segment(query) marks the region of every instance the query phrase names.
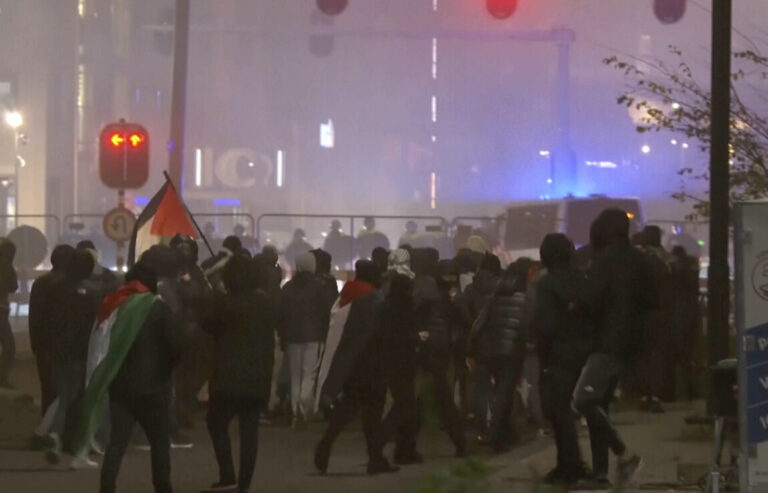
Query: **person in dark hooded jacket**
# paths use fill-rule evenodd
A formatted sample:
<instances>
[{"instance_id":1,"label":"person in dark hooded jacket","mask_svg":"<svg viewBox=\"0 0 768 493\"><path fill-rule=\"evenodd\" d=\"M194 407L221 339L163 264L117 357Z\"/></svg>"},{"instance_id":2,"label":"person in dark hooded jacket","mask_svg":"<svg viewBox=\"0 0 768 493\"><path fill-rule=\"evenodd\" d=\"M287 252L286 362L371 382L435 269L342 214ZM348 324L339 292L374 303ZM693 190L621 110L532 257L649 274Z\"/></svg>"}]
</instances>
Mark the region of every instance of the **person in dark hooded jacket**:
<instances>
[{"instance_id":1,"label":"person in dark hooded jacket","mask_svg":"<svg viewBox=\"0 0 768 493\"><path fill-rule=\"evenodd\" d=\"M557 465L545 476L545 482L569 484L587 477L588 471L582 462L574 416L570 404L575 386L591 349L594 329L594 309L597 301L595 287L575 265L573 242L563 234L549 234L543 240L540 250L542 262L547 271L539 281L537 287L535 313L537 332L536 344L540 366L540 385L543 411L547 419L551 422L557 448Z\"/></svg>"},{"instance_id":2,"label":"person in dark hooded jacket","mask_svg":"<svg viewBox=\"0 0 768 493\"><path fill-rule=\"evenodd\" d=\"M588 486L604 488L610 484L607 479L609 449L618 457L618 479L621 487L630 481L643 464L640 456L630 452L614 427L608 415L609 404L616 386L627 368L631 368L641 347L645 318L657 299L650 267L644 255L629 244L629 219L625 211L618 209L607 209L600 214L593 224L591 231L592 248L594 252L593 263L589 276L596 285L598 300L597 324L593 348L574 391L573 405L587 420L590 432L594 476Z\"/></svg>"},{"instance_id":3,"label":"person in dark hooded jacket","mask_svg":"<svg viewBox=\"0 0 768 493\"><path fill-rule=\"evenodd\" d=\"M384 336L382 320L383 299L376 287L380 281L378 267L371 261L362 260L357 262L355 279L346 283L340 295L339 306L350 305L349 313L344 325L344 332L331 369L336 365L336 358L347 356L354 340L361 334L367 334L371 337L351 366L344 364L339 366L350 368L344 381L341 395L332 406L326 430L316 449L314 460L316 468L323 474L327 471L332 446L336 439L357 413L361 412L369 460L367 467L368 474L391 473L399 470L391 466L383 454L384 439L381 419L386 393L385 366L389 364L385 355L382 342ZM324 387L321 391L325 394L330 391Z\"/></svg>"},{"instance_id":4,"label":"person in dark hooded jacket","mask_svg":"<svg viewBox=\"0 0 768 493\"><path fill-rule=\"evenodd\" d=\"M205 323L206 329L213 334L215 341L213 372L210 381L210 395L207 423L219 468L219 482L212 484L212 489L236 488L240 492L246 492L250 487L257 458L260 414L265 410L270 394L274 349L274 324L266 293L258 288L258 283L247 259L236 255L230 259L223 271L222 276L227 293L218 294L212 301L210 314ZM241 449L239 474L236 479L228 430L229 425L234 416L238 417Z\"/></svg>"},{"instance_id":5,"label":"person in dark hooded jacket","mask_svg":"<svg viewBox=\"0 0 768 493\"><path fill-rule=\"evenodd\" d=\"M423 462L423 457L417 450L417 437L419 426L418 408L415 396L415 378L417 363L417 348L419 341L417 333L413 293L413 280L415 276L410 267L410 254L407 250L400 248L391 253L388 260L389 270L383 275L382 292L384 299L382 348L390 361L385 367L388 388L394 402L384 422L386 440L394 438L395 444L394 462L398 465L418 464Z\"/></svg>"},{"instance_id":6,"label":"person in dark hooded jacket","mask_svg":"<svg viewBox=\"0 0 768 493\"><path fill-rule=\"evenodd\" d=\"M130 442L134 426L138 423L146 435L150 445L153 484L155 493L171 493L171 407L170 403L173 371L181 355L181 342L175 326L171 309L160 297L154 297L125 358L109 388L110 412L110 437L101 470L100 493L114 493L121 462ZM157 292L157 270L141 259L126 275L126 283L117 294L123 292L127 295Z\"/></svg>"},{"instance_id":7,"label":"person in dark hooded jacket","mask_svg":"<svg viewBox=\"0 0 768 493\"><path fill-rule=\"evenodd\" d=\"M9 295L18 290L17 274L13 266L16 250L15 246L9 239L0 239L0 348L2 352L0 359L0 387L11 388L9 377L15 359L16 347L9 319L10 313Z\"/></svg>"},{"instance_id":8,"label":"person in dark hooded jacket","mask_svg":"<svg viewBox=\"0 0 768 493\"><path fill-rule=\"evenodd\" d=\"M414 292L416 321L420 343L418 347L418 368L433 381L441 424L455 446L457 456L464 456L466 452L466 440L460 414L453 401L453 394L448 377L448 371L450 367L453 353L452 347L456 334L460 330L458 325L460 317L456 306L450 296L449 286L438 282L439 253L434 249L429 248L414 250L413 268L416 275L414 282Z\"/></svg>"},{"instance_id":9,"label":"person in dark hooded jacket","mask_svg":"<svg viewBox=\"0 0 768 493\"><path fill-rule=\"evenodd\" d=\"M49 434L50 443L46 456L49 462L58 463L63 447L62 442L72 406L84 386L90 334L93 326L101 299L101 288L90 278L95 264L90 253L83 250L76 250L64 277L51 285L52 292L50 300L51 317L58 322L52 338L53 348L54 373L59 404Z\"/></svg>"},{"instance_id":10,"label":"person in dark hooded jacket","mask_svg":"<svg viewBox=\"0 0 768 493\"><path fill-rule=\"evenodd\" d=\"M458 305L462 315L465 325L471 327L478 318L483 308L492 296L500 280L502 272L501 263L498 257L489 253L480 256L480 265L470 284L466 288L458 300ZM475 367L471 370L474 386L472 400L472 411L474 416L475 426L478 432L478 437L481 441L485 440L488 426L488 413L490 405L491 387L490 372L483 359L475 360ZM466 255L467 259L472 258Z\"/></svg>"},{"instance_id":11,"label":"person in dark hooded jacket","mask_svg":"<svg viewBox=\"0 0 768 493\"><path fill-rule=\"evenodd\" d=\"M53 362L52 353L54 349L53 342L54 332L57 326L57 321L50 317L54 308L51 305L52 286L56 283L61 281L64 277L75 250L70 245L59 245L52 251L51 258L52 270L35 280L31 289L29 307L29 331L31 348L36 360L41 389L41 408L43 415L56 398L56 391L53 370Z\"/></svg>"},{"instance_id":12,"label":"person in dark hooded jacket","mask_svg":"<svg viewBox=\"0 0 768 493\"><path fill-rule=\"evenodd\" d=\"M327 335L330 315L326 293L322 284L315 275L316 265L315 257L307 251L296 258L296 273L291 280L284 285L281 292L278 329L282 345L286 347L290 366L291 388L291 398L294 426L301 426L304 420L312 417L316 382L322 344Z\"/></svg>"},{"instance_id":13,"label":"person in dark hooded jacket","mask_svg":"<svg viewBox=\"0 0 768 493\"><path fill-rule=\"evenodd\" d=\"M181 307L174 319L176 326L175 332L181 334L182 353L175 375L175 396L176 416L179 426L189 428L193 423L193 413L199 406L197 395L209 376L212 363L213 342L211 336L204 331L200 321L201 309L212 294L212 288L198 264L198 245L191 237L176 234L170 243L170 247L176 251L181 263L175 288ZM184 439L182 444L180 440L176 446L188 448L192 443Z\"/></svg>"},{"instance_id":14,"label":"person in dark hooded jacket","mask_svg":"<svg viewBox=\"0 0 768 493\"><path fill-rule=\"evenodd\" d=\"M515 431L509 428L516 387L521 373L525 349L526 336L522 324L526 289L527 273L516 272L514 263L503 276L475 322L469 342L469 354L474 358L483 362L495 382L493 392L491 418L487 439L492 449L497 452L505 451L512 439ZM469 367L475 366L471 359Z\"/></svg>"}]
</instances>

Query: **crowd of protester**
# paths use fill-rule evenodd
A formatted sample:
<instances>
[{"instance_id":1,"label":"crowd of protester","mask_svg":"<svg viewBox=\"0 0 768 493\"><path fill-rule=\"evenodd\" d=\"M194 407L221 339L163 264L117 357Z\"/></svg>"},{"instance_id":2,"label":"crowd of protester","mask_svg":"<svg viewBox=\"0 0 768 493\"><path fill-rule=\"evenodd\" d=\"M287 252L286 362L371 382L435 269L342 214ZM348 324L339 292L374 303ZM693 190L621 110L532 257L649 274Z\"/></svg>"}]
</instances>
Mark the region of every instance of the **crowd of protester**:
<instances>
[{"instance_id":1,"label":"crowd of protester","mask_svg":"<svg viewBox=\"0 0 768 493\"><path fill-rule=\"evenodd\" d=\"M641 456L623 441L610 419L610 405L618 385L637 393L644 410L663 413L662 401L674 398L668 376L680 372L688 399L696 397L692 349L698 333L698 262L679 247L669 254L661 246L661 231L651 226L630 239L630 222L624 210L607 209L592 223L590 244L577 250L565 234L548 234L540 245L540 262L520 257L505 268L481 237L474 236L451 258L442 258L436 249L410 246L414 226L410 224L398 248L390 250L369 220L356 246L354 273L340 291L333 270L339 263L329 251L310 247L299 230L285 254L292 276L287 280L276 249L268 244L255 257L236 235L223 240L221 252L200 263L197 242L180 235L143 253L123 279L100 265L93 243L55 247L51 256L52 270L35 281L31 291L29 314L30 339L40 378L43 415L33 442L55 464L68 454L73 467L98 467L93 454L102 453L101 492L115 492L120 464L129 444L150 445L155 492L171 492L170 449L193 446L186 433L202 408L200 391L207 390L206 422L220 476L209 490L248 492L254 475L260 424L285 420L298 430L315 421L325 422L325 431L315 450L314 465L322 475L328 471L335 439L355 417L363 421L369 474L394 473L401 467L425 461L418 447L425 412L435 412L458 458L470 454L472 440L498 454L518 444L529 422L537 433L553 435L558 449L557 462L544 481L592 489L609 488L609 455L615 455L618 484L627 484L642 465ZM0 241L0 334L3 350L0 385L7 385L13 356L13 341L8 324L8 293L16 291L12 244ZM111 371L94 368L94 356L106 326L113 326L108 354L95 362L115 363ZM228 426L235 417L239 423L241 451L237 473L234 468ZM591 466L584 460L578 442L577 421L585 418L591 444ZM93 421L84 410L99 379L107 382ZM395 443L391 459L384 453L387 443ZM352 256L345 242L341 255ZM144 433L133 433L136 422Z\"/></svg>"}]
</instances>

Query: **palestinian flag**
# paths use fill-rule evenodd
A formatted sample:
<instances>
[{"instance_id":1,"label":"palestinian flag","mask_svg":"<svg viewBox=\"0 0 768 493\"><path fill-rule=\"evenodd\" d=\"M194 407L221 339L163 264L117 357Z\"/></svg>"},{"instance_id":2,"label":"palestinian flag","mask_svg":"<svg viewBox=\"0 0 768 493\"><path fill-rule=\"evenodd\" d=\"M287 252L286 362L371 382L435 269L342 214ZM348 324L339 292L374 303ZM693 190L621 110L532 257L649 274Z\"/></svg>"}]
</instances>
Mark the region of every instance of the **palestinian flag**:
<instances>
[{"instance_id":1,"label":"palestinian flag","mask_svg":"<svg viewBox=\"0 0 768 493\"><path fill-rule=\"evenodd\" d=\"M331 405L341 392L344 384L350 376L359 357L374 335L377 299L371 296L376 290L372 285L354 280L346 283L331 311L329 328L319 369L315 406L318 411Z\"/></svg>"},{"instance_id":2,"label":"palestinian flag","mask_svg":"<svg viewBox=\"0 0 768 493\"><path fill-rule=\"evenodd\" d=\"M128 264L133 266L143 253L151 247L160 244L167 244L170 239L177 234L187 235L195 239L199 238L198 233L187 209L181 200L175 188L169 180L164 185L150 201L138 217L131 239L128 256Z\"/></svg>"},{"instance_id":3,"label":"palestinian flag","mask_svg":"<svg viewBox=\"0 0 768 493\"><path fill-rule=\"evenodd\" d=\"M76 452L87 450L96 431L100 424L102 400L107 396L109 387L121 368L129 351L155 300L155 296L144 285L137 281L132 281L122 286L118 291L107 296L100 306L95 327L90 337L86 377L86 385L82 405L82 420L73 444Z\"/></svg>"}]
</instances>

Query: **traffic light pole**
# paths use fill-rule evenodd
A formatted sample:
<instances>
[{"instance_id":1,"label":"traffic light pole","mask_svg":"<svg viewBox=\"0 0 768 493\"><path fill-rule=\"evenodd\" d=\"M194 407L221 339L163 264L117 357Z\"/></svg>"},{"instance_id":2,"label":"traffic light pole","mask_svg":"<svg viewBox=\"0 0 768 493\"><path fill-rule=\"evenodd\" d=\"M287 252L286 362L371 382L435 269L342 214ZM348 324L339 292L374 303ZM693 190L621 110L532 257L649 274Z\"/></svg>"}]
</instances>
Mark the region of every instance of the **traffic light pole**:
<instances>
[{"instance_id":1,"label":"traffic light pole","mask_svg":"<svg viewBox=\"0 0 768 493\"><path fill-rule=\"evenodd\" d=\"M712 16L712 86L710 173L710 263L708 271L708 316L707 320L708 348L708 361L711 366L729 356L730 306L730 283L728 255L730 213L729 206L729 162L731 54L732 0L714 0Z\"/></svg>"},{"instance_id":2,"label":"traffic light pole","mask_svg":"<svg viewBox=\"0 0 768 493\"><path fill-rule=\"evenodd\" d=\"M175 16L173 68L171 119L169 150L169 174L180 195L183 190L182 182L183 172L185 123L188 55L190 23L190 0L176 0Z\"/></svg>"}]
</instances>

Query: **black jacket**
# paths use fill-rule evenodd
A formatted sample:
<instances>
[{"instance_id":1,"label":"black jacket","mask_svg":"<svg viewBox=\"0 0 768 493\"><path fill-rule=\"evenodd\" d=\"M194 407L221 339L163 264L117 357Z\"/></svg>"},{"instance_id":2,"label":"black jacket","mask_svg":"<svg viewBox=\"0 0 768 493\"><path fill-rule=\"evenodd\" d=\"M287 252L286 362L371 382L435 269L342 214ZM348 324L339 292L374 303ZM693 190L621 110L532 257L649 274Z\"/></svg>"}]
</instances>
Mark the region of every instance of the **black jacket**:
<instances>
[{"instance_id":1,"label":"black jacket","mask_svg":"<svg viewBox=\"0 0 768 493\"><path fill-rule=\"evenodd\" d=\"M215 342L213 373L210 383L212 393L257 399L268 399L270 395L274 350L274 324L272 320L274 314L270 311L267 296L263 291L252 293L242 293L226 295L218 295L213 299L211 311L205 322L206 329L214 336Z\"/></svg>"},{"instance_id":2,"label":"black jacket","mask_svg":"<svg viewBox=\"0 0 768 493\"><path fill-rule=\"evenodd\" d=\"M466 323L471 326L477 319L481 311L486 305L488 301L492 296L499 282L499 277L487 270L480 270L474 277L471 284L465 290L459 299L459 305L463 317Z\"/></svg>"},{"instance_id":3,"label":"black jacket","mask_svg":"<svg viewBox=\"0 0 768 493\"><path fill-rule=\"evenodd\" d=\"M77 282L65 277L52 281L50 288L50 310L52 353L57 364L63 364L87 361L90 335L95 322L98 308L101 302L101 291L98 285L89 279Z\"/></svg>"},{"instance_id":4,"label":"black jacket","mask_svg":"<svg viewBox=\"0 0 768 493\"><path fill-rule=\"evenodd\" d=\"M522 288L518 289L514 279L504 279L500 283L495 292L489 300L476 321L470 340L470 353L474 355L481 360L497 356L507 357L521 355L525 348L525 335L522 322L525 305L525 293Z\"/></svg>"},{"instance_id":5,"label":"black jacket","mask_svg":"<svg viewBox=\"0 0 768 493\"><path fill-rule=\"evenodd\" d=\"M536 343L541 367L545 369L555 367L578 373L585 363L593 346L597 300L596 286L588 280L585 274L576 268L563 268L547 272L538 282L536 292L535 321L537 329Z\"/></svg>"},{"instance_id":6,"label":"black jacket","mask_svg":"<svg viewBox=\"0 0 768 493\"><path fill-rule=\"evenodd\" d=\"M51 304L52 291L55 285L64 279L64 271L50 271L34 281L30 294L28 322L31 348L34 355L39 356L49 353L53 347L53 341L55 325L52 316L54 310Z\"/></svg>"},{"instance_id":7,"label":"black jacket","mask_svg":"<svg viewBox=\"0 0 768 493\"><path fill-rule=\"evenodd\" d=\"M382 341L385 347L385 352L392 355L394 362L393 368L397 368L401 364L412 364L418 342L413 294L414 286L413 280L406 276L393 271L389 271L384 275L382 291L384 298L384 310L382 311L383 325Z\"/></svg>"},{"instance_id":8,"label":"black jacket","mask_svg":"<svg viewBox=\"0 0 768 493\"><path fill-rule=\"evenodd\" d=\"M446 290L441 288L432 276L425 275L414 279L414 288L415 308L418 331L425 331L429 333L429 337L423 345L443 350L447 350L456 342L460 333L460 313L457 307L450 298Z\"/></svg>"},{"instance_id":9,"label":"black jacket","mask_svg":"<svg viewBox=\"0 0 768 493\"><path fill-rule=\"evenodd\" d=\"M280 298L279 327L281 341L285 344L297 344L319 342L325 341L329 323L330 311L327 305L327 295L322 283L317 279L315 275L307 272L298 272L282 289Z\"/></svg>"},{"instance_id":10,"label":"black jacket","mask_svg":"<svg viewBox=\"0 0 768 493\"><path fill-rule=\"evenodd\" d=\"M656 306L659 299L655 289L651 268L644 254L631 246L628 240L617 239L595 254L590 276L597 286L599 305L596 344L596 351L612 354L623 360L634 358L642 348L645 320L650 310Z\"/></svg>"},{"instance_id":11,"label":"black jacket","mask_svg":"<svg viewBox=\"0 0 768 493\"><path fill-rule=\"evenodd\" d=\"M120 370L111 385L110 393L113 397L129 399L138 396L161 393L170 391L172 374L180 353L180 342L178 336L174 331L173 317L170 309L166 303L158 298L154 302L149 311L146 318L133 343Z\"/></svg>"},{"instance_id":12,"label":"black jacket","mask_svg":"<svg viewBox=\"0 0 768 493\"><path fill-rule=\"evenodd\" d=\"M330 312L339 295L338 285L335 277L330 274L319 274L317 277L323 287L326 304L328 312Z\"/></svg>"}]
</instances>

